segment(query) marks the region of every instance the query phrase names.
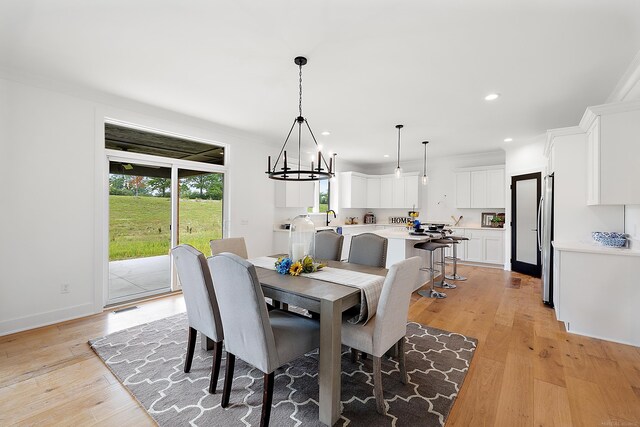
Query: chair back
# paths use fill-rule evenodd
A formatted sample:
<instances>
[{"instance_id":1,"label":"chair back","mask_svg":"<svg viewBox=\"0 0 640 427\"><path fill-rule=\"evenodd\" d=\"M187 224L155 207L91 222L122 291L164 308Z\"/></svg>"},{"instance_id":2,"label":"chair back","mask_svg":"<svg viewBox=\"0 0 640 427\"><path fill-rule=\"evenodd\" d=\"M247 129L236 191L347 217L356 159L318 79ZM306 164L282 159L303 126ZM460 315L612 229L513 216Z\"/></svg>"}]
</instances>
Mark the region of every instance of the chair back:
<instances>
[{"instance_id":1,"label":"chair back","mask_svg":"<svg viewBox=\"0 0 640 427\"><path fill-rule=\"evenodd\" d=\"M315 258L319 260L327 260L340 261L341 258L344 236L332 230L325 230L317 233L315 239Z\"/></svg>"},{"instance_id":2,"label":"chair back","mask_svg":"<svg viewBox=\"0 0 640 427\"><path fill-rule=\"evenodd\" d=\"M406 326L411 295L416 283L421 263L421 257L413 257L392 265L386 277L377 308L373 336L373 354L382 354L399 340L406 335Z\"/></svg>"},{"instance_id":3,"label":"chair back","mask_svg":"<svg viewBox=\"0 0 640 427\"><path fill-rule=\"evenodd\" d=\"M229 238L214 240L210 240L210 246L212 255L216 255L221 253L226 252L232 253L245 259L248 258L246 246L245 241L243 237L237 238Z\"/></svg>"},{"instance_id":4,"label":"chair back","mask_svg":"<svg viewBox=\"0 0 640 427\"><path fill-rule=\"evenodd\" d=\"M349 257L349 262L359 264L375 267L379 267L384 268L386 265L386 259L388 240L385 238L372 233L363 233L363 234L352 236Z\"/></svg>"},{"instance_id":5,"label":"chair back","mask_svg":"<svg viewBox=\"0 0 640 427\"><path fill-rule=\"evenodd\" d=\"M258 280L255 268L251 263L232 253L222 253L207 259L211 272L214 286L218 300L222 322L226 330L225 348L229 352L266 373L270 373L279 366L275 340L261 286Z\"/></svg>"},{"instance_id":6,"label":"chair back","mask_svg":"<svg viewBox=\"0 0 640 427\"><path fill-rule=\"evenodd\" d=\"M198 250L187 244L181 244L171 250L177 273L181 283L187 311L189 326L201 332L209 338L218 342L223 340L224 336L216 295L213 286L211 277L205 256Z\"/></svg>"}]
</instances>

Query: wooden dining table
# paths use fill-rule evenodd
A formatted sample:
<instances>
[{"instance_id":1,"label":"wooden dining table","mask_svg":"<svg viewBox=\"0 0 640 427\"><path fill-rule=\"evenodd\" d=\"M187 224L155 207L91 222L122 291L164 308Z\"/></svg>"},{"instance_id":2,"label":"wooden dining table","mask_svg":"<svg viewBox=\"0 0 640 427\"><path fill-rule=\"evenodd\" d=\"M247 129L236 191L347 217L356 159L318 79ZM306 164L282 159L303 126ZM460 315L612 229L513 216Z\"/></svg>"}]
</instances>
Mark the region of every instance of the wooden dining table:
<instances>
[{"instance_id":1,"label":"wooden dining table","mask_svg":"<svg viewBox=\"0 0 640 427\"><path fill-rule=\"evenodd\" d=\"M319 420L330 427L337 421L340 415L341 377L341 336L342 312L361 303L361 292L359 288L314 279L313 274L297 277L279 274L273 269L256 267L256 271L265 296L280 302L306 309L320 315L319 380ZM388 269L334 261L328 261L328 267L343 269L382 276L386 276Z\"/></svg>"}]
</instances>

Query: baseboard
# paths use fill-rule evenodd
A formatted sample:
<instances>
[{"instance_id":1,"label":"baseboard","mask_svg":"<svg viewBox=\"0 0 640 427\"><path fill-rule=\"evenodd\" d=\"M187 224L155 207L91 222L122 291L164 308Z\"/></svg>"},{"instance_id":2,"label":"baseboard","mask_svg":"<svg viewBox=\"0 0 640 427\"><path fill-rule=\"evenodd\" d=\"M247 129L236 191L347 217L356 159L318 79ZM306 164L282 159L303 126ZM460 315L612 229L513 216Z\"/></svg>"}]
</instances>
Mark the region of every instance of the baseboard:
<instances>
[{"instance_id":1,"label":"baseboard","mask_svg":"<svg viewBox=\"0 0 640 427\"><path fill-rule=\"evenodd\" d=\"M573 334L601 340L611 342L628 345L636 347L640 346L640 341L628 341L623 339L619 339L610 337L604 337L599 335L570 328L570 322L565 322L565 325L567 332Z\"/></svg>"},{"instance_id":2,"label":"baseboard","mask_svg":"<svg viewBox=\"0 0 640 427\"><path fill-rule=\"evenodd\" d=\"M46 312L18 318L0 321L0 336L2 336L37 328L98 313L100 313L95 311L93 302L61 309Z\"/></svg>"}]
</instances>

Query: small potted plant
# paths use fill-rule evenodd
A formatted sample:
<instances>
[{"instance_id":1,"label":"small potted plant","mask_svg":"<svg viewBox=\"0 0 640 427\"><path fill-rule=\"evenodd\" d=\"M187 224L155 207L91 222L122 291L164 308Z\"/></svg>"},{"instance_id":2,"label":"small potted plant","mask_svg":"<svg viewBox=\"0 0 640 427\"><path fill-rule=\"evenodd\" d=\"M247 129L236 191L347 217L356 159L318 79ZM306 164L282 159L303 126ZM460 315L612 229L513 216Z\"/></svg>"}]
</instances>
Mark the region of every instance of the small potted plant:
<instances>
[{"instance_id":1,"label":"small potted plant","mask_svg":"<svg viewBox=\"0 0 640 427\"><path fill-rule=\"evenodd\" d=\"M502 228L504 224L504 217L495 215L491 220L491 227L496 228Z\"/></svg>"}]
</instances>

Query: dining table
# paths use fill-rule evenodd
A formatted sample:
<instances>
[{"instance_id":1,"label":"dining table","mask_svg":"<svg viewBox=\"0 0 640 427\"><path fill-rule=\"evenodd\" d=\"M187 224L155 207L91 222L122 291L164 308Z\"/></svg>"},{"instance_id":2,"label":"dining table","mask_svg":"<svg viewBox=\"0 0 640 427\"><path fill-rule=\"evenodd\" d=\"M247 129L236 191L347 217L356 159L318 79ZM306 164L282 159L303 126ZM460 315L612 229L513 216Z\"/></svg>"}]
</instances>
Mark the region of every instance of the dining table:
<instances>
[{"instance_id":1,"label":"dining table","mask_svg":"<svg viewBox=\"0 0 640 427\"><path fill-rule=\"evenodd\" d=\"M273 268L256 267L257 276L265 296L280 302L308 310L319 315L320 321L319 376L319 420L324 424L331 426L336 423L340 416L341 408L340 400L341 390L341 333L343 312L351 308L361 304L361 290L355 287L314 278L314 273L299 276L281 275ZM326 261L328 267L381 276L386 276L388 269L336 261Z\"/></svg>"}]
</instances>

